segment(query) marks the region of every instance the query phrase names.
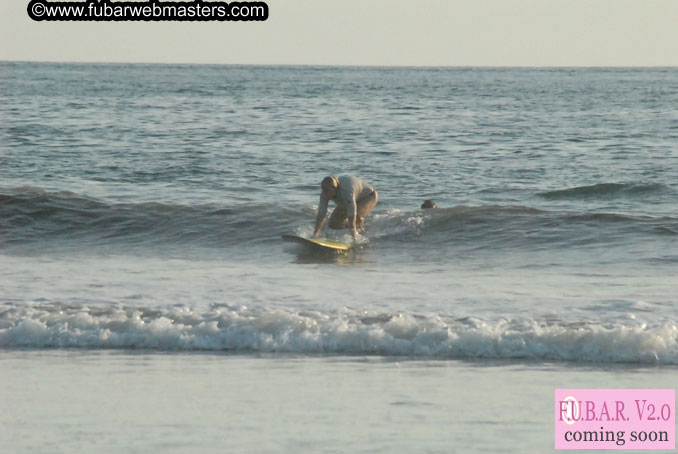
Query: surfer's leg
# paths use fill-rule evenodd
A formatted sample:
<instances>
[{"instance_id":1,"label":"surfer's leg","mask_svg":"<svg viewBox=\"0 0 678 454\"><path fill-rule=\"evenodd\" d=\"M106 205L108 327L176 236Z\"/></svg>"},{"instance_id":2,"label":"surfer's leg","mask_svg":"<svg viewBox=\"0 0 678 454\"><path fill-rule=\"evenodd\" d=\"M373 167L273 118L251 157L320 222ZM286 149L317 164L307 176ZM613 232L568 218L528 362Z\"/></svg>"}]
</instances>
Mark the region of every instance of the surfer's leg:
<instances>
[{"instance_id":1,"label":"surfer's leg","mask_svg":"<svg viewBox=\"0 0 678 454\"><path fill-rule=\"evenodd\" d=\"M348 227L348 220L346 215L346 211L343 207L337 206L334 210L331 215L329 221L329 227L333 229L342 229Z\"/></svg>"},{"instance_id":2,"label":"surfer's leg","mask_svg":"<svg viewBox=\"0 0 678 454\"><path fill-rule=\"evenodd\" d=\"M378 201L378 196L377 191L373 191L370 195L362 199L357 202L357 216L356 225L361 226L364 224L364 219L369 213L376 205Z\"/></svg>"}]
</instances>

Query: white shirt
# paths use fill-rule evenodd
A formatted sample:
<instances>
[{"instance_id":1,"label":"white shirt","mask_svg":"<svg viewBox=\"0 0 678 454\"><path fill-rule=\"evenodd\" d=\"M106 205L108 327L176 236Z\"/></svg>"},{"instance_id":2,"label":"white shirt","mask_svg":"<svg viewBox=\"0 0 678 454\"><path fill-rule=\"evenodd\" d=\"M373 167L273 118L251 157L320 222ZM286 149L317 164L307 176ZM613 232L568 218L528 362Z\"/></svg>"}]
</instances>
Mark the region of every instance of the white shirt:
<instances>
[{"instance_id":1,"label":"white shirt","mask_svg":"<svg viewBox=\"0 0 678 454\"><path fill-rule=\"evenodd\" d=\"M371 195L374 190L372 186L360 179L352 176L342 176L338 178L339 182L337 189L336 196L333 200L338 207L343 207L348 218L355 218L357 214L357 202ZM323 219L327 212L329 199L325 195L324 191L321 191L320 201L318 207L318 217Z\"/></svg>"}]
</instances>

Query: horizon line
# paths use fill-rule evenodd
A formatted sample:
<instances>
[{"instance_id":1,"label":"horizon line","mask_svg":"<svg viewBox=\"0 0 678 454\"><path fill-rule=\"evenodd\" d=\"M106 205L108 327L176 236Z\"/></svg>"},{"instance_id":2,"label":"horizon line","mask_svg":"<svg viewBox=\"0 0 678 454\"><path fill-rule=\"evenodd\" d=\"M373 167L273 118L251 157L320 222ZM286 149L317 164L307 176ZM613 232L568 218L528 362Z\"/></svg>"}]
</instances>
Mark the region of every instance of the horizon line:
<instances>
[{"instance_id":1,"label":"horizon line","mask_svg":"<svg viewBox=\"0 0 678 454\"><path fill-rule=\"evenodd\" d=\"M678 65L585 65L491 65L487 64L467 65L414 65L398 64L394 65L378 64L338 64L288 63L216 63L194 62L162 62L128 61L87 61L67 60L63 61L55 60L8 60L0 59L0 64L15 63L47 64L112 65L146 65L169 66L228 66L241 67L245 66L258 67L299 67L322 68L375 68L394 69L398 68L409 69L419 68L426 69L446 68L453 69L572 69L615 69L650 68L661 69L678 68Z\"/></svg>"}]
</instances>

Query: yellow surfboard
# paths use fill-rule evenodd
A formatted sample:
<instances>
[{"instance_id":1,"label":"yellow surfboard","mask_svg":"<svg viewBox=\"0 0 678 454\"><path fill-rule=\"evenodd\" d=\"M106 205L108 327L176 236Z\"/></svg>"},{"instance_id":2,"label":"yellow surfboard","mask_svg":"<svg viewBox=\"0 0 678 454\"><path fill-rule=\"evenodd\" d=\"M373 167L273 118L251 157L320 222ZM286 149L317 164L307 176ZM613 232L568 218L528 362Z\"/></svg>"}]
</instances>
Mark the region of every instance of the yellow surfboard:
<instances>
[{"instance_id":1,"label":"yellow surfboard","mask_svg":"<svg viewBox=\"0 0 678 454\"><path fill-rule=\"evenodd\" d=\"M347 244L322 238L312 239L314 238L306 238L294 235L282 235L282 239L286 241L293 242L318 250L333 251L348 251L352 246Z\"/></svg>"}]
</instances>

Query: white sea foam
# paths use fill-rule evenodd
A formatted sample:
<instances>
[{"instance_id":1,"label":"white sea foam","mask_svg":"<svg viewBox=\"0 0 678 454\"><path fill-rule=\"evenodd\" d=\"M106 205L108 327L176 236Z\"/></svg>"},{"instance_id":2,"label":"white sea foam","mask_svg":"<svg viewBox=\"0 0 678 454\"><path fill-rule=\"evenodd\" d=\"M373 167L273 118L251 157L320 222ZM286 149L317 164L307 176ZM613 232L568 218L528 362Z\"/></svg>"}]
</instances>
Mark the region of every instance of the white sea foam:
<instances>
[{"instance_id":1,"label":"white sea foam","mask_svg":"<svg viewBox=\"0 0 678 454\"><path fill-rule=\"evenodd\" d=\"M678 364L678 326L674 321L654 326L643 324L568 324L525 319L487 319L442 317L437 315L391 314L356 311L351 309L329 312L251 309L246 307L215 307L208 311L200 312L187 307L176 307L163 311L124 307L110 309L32 304L30 305L0 305L0 347L120 349L197 350L274 353L372 355L445 358L539 360L606 363L611 362Z\"/></svg>"}]
</instances>

